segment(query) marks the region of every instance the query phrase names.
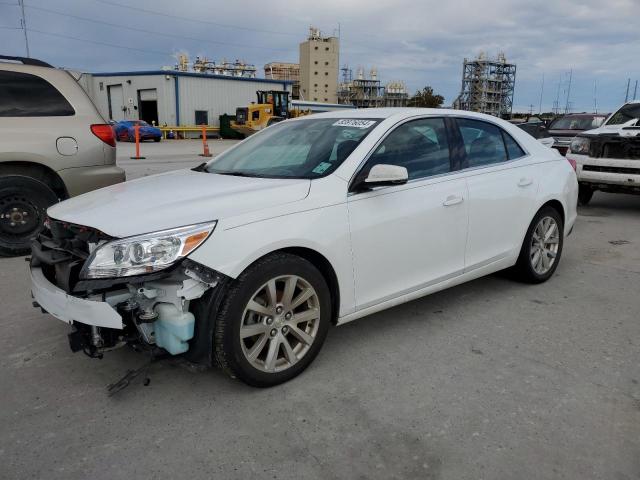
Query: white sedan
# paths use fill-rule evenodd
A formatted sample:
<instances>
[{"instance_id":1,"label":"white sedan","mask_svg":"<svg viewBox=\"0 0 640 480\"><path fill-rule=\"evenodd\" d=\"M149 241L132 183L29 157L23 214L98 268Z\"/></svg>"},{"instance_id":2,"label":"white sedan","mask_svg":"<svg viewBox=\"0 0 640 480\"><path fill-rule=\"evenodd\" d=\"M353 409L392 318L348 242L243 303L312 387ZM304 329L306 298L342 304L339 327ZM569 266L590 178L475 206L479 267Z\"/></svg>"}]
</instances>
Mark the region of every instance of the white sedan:
<instances>
[{"instance_id":1,"label":"white sedan","mask_svg":"<svg viewBox=\"0 0 640 480\"><path fill-rule=\"evenodd\" d=\"M578 184L570 162L513 125L493 117L463 111L423 109L368 109L331 112L278 123L251 137L198 168L167 173L116 185L51 206L47 228L34 243L31 267L32 289L37 306L71 325L70 347L96 357L118 345L129 344L139 349L185 356L191 362L220 365L228 374L256 386L270 386L292 379L310 364L319 351L331 324L341 324L505 268L532 284L549 279L559 264L564 240L575 224Z\"/></svg>"}]
</instances>

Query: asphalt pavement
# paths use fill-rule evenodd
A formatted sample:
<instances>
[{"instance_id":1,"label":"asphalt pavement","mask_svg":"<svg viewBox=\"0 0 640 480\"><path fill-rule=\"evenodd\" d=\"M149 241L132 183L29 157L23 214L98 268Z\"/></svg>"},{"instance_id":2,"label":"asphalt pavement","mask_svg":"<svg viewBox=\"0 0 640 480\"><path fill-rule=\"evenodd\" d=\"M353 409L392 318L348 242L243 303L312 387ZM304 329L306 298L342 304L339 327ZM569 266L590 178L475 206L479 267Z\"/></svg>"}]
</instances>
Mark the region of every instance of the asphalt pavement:
<instances>
[{"instance_id":1,"label":"asphalt pavement","mask_svg":"<svg viewBox=\"0 0 640 480\"><path fill-rule=\"evenodd\" d=\"M534 286L517 283L500 274L486 277L332 329L318 358L301 376L286 384L265 390L251 388L214 370L197 370L175 360L152 365L148 387L139 380L112 398L106 395L106 386L146 359L124 348L97 360L70 352L67 341L68 326L32 307L26 262L21 258L0 260L0 479L126 479L149 478L229 479L263 478L282 479L596 479L617 480L640 479L640 197L596 193L591 206L581 209L573 234L569 237L556 275L547 283ZM120 145L118 161L133 178L170 169L194 166L201 162L198 141L176 141L142 145L148 160L129 160L132 145ZM215 154L234 142L209 140Z\"/></svg>"}]
</instances>

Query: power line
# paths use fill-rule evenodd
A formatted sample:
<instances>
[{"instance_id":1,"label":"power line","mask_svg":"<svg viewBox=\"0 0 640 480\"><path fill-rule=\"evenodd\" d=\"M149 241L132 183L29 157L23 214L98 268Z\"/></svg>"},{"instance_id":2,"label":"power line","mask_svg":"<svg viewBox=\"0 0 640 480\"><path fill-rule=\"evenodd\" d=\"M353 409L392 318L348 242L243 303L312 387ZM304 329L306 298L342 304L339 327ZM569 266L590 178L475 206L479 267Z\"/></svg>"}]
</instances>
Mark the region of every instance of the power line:
<instances>
[{"instance_id":1,"label":"power line","mask_svg":"<svg viewBox=\"0 0 640 480\"><path fill-rule=\"evenodd\" d=\"M126 4L105 0L96 0L97 2L109 5L132 10L144 13L192 22L216 26L218 27L263 33L290 36L298 36L297 34L277 31L264 30L241 26L235 25L223 24L195 18L179 16L132 6Z\"/></svg>"},{"instance_id":2,"label":"power line","mask_svg":"<svg viewBox=\"0 0 640 480\"><path fill-rule=\"evenodd\" d=\"M180 35L126 26L104 21L65 13L41 7L26 5L27 8L76 19L126 30L156 35L166 37L172 37L192 41L203 42L213 44L229 46L239 48L246 48L281 51L289 51L290 49L264 47L252 45L237 44L204 39L195 37L184 36Z\"/></svg>"},{"instance_id":3,"label":"power line","mask_svg":"<svg viewBox=\"0 0 640 480\"><path fill-rule=\"evenodd\" d=\"M46 35L63 38L79 41L84 43L88 43L105 46L135 51L160 55L166 57L170 55L165 52L143 49L132 47L119 45L103 42L89 40L67 35L49 32L44 31L30 28L30 32L34 32Z\"/></svg>"}]
</instances>

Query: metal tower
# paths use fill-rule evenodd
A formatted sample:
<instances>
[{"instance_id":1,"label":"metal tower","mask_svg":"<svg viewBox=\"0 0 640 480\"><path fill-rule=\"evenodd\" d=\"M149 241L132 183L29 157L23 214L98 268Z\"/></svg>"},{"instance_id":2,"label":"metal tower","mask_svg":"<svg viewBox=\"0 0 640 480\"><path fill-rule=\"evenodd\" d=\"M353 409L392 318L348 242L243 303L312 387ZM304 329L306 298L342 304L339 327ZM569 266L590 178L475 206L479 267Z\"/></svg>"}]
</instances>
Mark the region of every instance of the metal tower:
<instances>
[{"instance_id":1,"label":"metal tower","mask_svg":"<svg viewBox=\"0 0 640 480\"><path fill-rule=\"evenodd\" d=\"M477 59L470 61L464 58L461 93L454 103L455 107L459 109L479 112L501 117L512 113L516 73L516 65L507 63L504 53L500 53L496 59L488 59L484 54L480 54Z\"/></svg>"}]
</instances>

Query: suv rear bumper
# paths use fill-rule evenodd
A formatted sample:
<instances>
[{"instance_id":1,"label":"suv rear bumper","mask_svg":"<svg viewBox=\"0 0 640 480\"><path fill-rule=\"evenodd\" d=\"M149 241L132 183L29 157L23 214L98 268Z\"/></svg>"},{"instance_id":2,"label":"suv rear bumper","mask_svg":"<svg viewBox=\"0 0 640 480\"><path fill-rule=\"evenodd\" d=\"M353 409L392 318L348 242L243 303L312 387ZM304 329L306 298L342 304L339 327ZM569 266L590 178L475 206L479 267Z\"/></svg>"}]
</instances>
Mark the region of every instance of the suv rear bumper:
<instances>
[{"instance_id":1,"label":"suv rear bumper","mask_svg":"<svg viewBox=\"0 0 640 480\"><path fill-rule=\"evenodd\" d=\"M76 196L87 192L126 181L125 171L116 165L99 165L97 166L81 167L64 169L57 172L65 184L70 197Z\"/></svg>"}]
</instances>

